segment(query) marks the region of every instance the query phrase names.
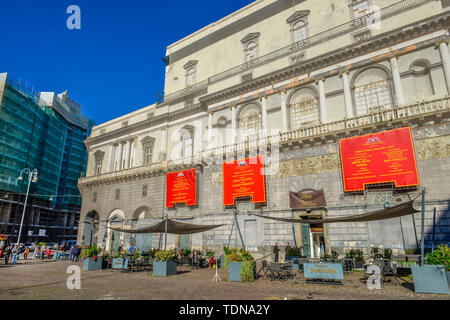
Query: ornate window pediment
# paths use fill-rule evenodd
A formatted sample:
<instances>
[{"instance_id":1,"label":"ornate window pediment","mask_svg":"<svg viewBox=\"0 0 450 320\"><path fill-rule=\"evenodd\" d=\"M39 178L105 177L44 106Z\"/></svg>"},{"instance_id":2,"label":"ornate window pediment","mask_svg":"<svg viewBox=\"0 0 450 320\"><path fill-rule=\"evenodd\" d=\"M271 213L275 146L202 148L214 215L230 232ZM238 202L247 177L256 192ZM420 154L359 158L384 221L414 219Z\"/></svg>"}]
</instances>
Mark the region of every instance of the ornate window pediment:
<instances>
[{"instance_id":1,"label":"ornate window pediment","mask_svg":"<svg viewBox=\"0 0 450 320\"><path fill-rule=\"evenodd\" d=\"M152 163L153 154L153 150L155 142L155 138L154 138L150 136L147 136L141 140L143 153L143 161L144 165L147 165Z\"/></svg>"},{"instance_id":2,"label":"ornate window pediment","mask_svg":"<svg viewBox=\"0 0 450 320\"><path fill-rule=\"evenodd\" d=\"M290 24L293 23L297 22L297 21L306 17L310 14L310 10L299 10L301 11L297 11L286 20L286 22Z\"/></svg>"},{"instance_id":3,"label":"ornate window pediment","mask_svg":"<svg viewBox=\"0 0 450 320\"><path fill-rule=\"evenodd\" d=\"M259 38L260 34L259 32L257 33L251 33L246 36L240 41L244 44L253 40L255 40Z\"/></svg>"},{"instance_id":4,"label":"ornate window pediment","mask_svg":"<svg viewBox=\"0 0 450 320\"><path fill-rule=\"evenodd\" d=\"M184 69L188 69L192 67L197 65L198 64L198 60L191 60L187 62L183 67Z\"/></svg>"}]
</instances>

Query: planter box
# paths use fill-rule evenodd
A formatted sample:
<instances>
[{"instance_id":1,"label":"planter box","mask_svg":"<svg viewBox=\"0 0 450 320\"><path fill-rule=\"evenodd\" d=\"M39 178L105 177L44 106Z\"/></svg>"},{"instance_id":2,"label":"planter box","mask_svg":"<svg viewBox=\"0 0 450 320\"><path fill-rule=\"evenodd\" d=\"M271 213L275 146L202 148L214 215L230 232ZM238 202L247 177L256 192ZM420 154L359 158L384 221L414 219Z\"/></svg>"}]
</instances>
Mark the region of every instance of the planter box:
<instances>
[{"instance_id":1,"label":"planter box","mask_svg":"<svg viewBox=\"0 0 450 320\"><path fill-rule=\"evenodd\" d=\"M445 266L441 265L425 265L421 267L417 266L411 268L413 276L415 291L417 293L425 293L446 294L450 294L450 272L445 272Z\"/></svg>"},{"instance_id":2,"label":"planter box","mask_svg":"<svg viewBox=\"0 0 450 320\"><path fill-rule=\"evenodd\" d=\"M228 280L231 281L240 282L240 273L242 265L242 263L240 262L229 262L228 265L229 266L228 271L229 275Z\"/></svg>"},{"instance_id":3,"label":"planter box","mask_svg":"<svg viewBox=\"0 0 450 320\"><path fill-rule=\"evenodd\" d=\"M102 270L102 258L100 257L97 258L97 261L93 261L95 260L91 257L91 258L84 259L83 268L83 270L90 271Z\"/></svg>"},{"instance_id":4,"label":"planter box","mask_svg":"<svg viewBox=\"0 0 450 320\"><path fill-rule=\"evenodd\" d=\"M167 276L176 275L177 273L177 263L174 261L154 261L153 264L153 271L152 275L155 276L162 276L166 277Z\"/></svg>"},{"instance_id":5,"label":"planter box","mask_svg":"<svg viewBox=\"0 0 450 320\"><path fill-rule=\"evenodd\" d=\"M112 264L111 268L114 269L127 270L128 268L128 259L120 258L114 258L112 262Z\"/></svg>"}]
</instances>

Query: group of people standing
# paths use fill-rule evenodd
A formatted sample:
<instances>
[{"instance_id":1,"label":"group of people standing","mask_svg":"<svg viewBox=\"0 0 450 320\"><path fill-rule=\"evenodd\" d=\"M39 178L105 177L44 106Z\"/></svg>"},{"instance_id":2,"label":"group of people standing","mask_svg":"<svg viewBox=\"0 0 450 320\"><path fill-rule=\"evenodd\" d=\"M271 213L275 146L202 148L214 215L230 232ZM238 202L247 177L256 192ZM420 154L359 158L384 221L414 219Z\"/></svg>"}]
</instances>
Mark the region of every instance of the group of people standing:
<instances>
[{"instance_id":1,"label":"group of people standing","mask_svg":"<svg viewBox=\"0 0 450 320\"><path fill-rule=\"evenodd\" d=\"M274 262L278 262L279 258L279 252L281 251L278 246L278 242L277 244L276 242L273 248L274 260ZM284 250L286 254L291 248L289 242L287 242Z\"/></svg>"},{"instance_id":2,"label":"group of people standing","mask_svg":"<svg viewBox=\"0 0 450 320\"><path fill-rule=\"evenodd\" d=\"M12 265L16 265L18 258L20 253L18 245L14 245L12 249L10 245L8 245L5 249L3 254L5 259L5 264L6 266L9 262L9 259L12 257L11 263Z\"/></svg>"},{"instance_id":3,"label":"group of people standing","mask_svg":"<svg viewBox=\"0 0 450 320\"><path fill-rule=\"evenodd\" d=\"M69 251L69 261L78 261L80 256L81 251L80 247L76 245L77 246L72 246Z\"/></svg>"}]
</instances>

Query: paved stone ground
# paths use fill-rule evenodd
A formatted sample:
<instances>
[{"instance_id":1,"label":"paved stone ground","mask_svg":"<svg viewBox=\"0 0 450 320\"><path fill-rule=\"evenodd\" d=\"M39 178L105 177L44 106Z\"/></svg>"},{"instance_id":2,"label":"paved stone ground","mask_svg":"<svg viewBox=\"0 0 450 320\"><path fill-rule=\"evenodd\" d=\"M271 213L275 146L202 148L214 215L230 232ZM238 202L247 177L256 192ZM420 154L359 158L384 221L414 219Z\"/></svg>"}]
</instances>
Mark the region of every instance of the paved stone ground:
<instances>
[{"instance_id":1,"label":"paved stone ground","mask_svg":"<svg viewBox=\"0 0 450 320\"><path fill-rule=\"evenodd\" d=\"M178 267L179 273L175 276L163 278L159 277L152 277L151 273L146 272L130 273L109 270L81 272L81 290L67 290L66 282L69 276L66 271L70 265L78 265L82 270L82 263L27 261L23 261L16 266L6 266L0 261L0 300L25 300L29 299L54 300L207 300L282 300L286 298L290 300L307 300L307 296L310 292L315 300L395 300L399 299L418 300L449 300L450 296L413 293L412 279L402 278L401 285L396 284L394 280L386 282L382 290L368 290L361 281L362 273L346 275L345 285L306 284L302 274L298 275L296 283L292 280L281 282L260 279L252 283L239 283L226 281L228 271L219 269L219 275L223 281L219 283L211 282L215 274L215 269L199 269L195 270L188 267Z\"/></svg>"}]
</instances>

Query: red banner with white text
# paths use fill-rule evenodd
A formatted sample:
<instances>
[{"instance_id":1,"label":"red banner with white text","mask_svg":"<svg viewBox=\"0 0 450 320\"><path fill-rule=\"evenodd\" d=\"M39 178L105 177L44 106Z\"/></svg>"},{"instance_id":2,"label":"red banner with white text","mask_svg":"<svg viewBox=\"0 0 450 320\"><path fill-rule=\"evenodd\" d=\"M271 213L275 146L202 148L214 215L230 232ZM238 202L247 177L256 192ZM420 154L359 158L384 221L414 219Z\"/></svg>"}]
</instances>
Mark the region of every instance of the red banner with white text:
<instances>
[{"instance_id":1,"label":"red banner with white text","mask_svg":"<svg viewBox=\"0 0 450 320\"><path fill-rule=\"evenodd\" d=\"M244 159L223 163L223 188L224 206L235 206L235 198L248 197L252 197L252 203L265 203L266 201L265 183L264 162L264 156L260 154L260 156Z\"/></svg>"},{"instance_id":2,"label":"red banner with white text","mask_svg":"<svg viewBox=\"0 0 450 320\"><path fill-rule=\"evenodd\" d=\"M404 187L417 186L420 184L411 132L409 127L385 131L374 134L370 134L356 137L348 138L340 140L340 150L344 187L344 192L361 191L365 190L366 185L374 184L389 183L393 182L396 188Z\"/></svg>"},{"instance_id":3,"label":"red banner with white text","mask_svg":"<svg viewBox=\"0 0 450 320\"><path fill-rule=\"evenodd\" d=\"M176 172L168 173L166 175L166 208L173 208L175 204L182 203L186 203L187 206L194 206L197 204L196 193L196 168Z\"/></svg>"}]
</instances>

